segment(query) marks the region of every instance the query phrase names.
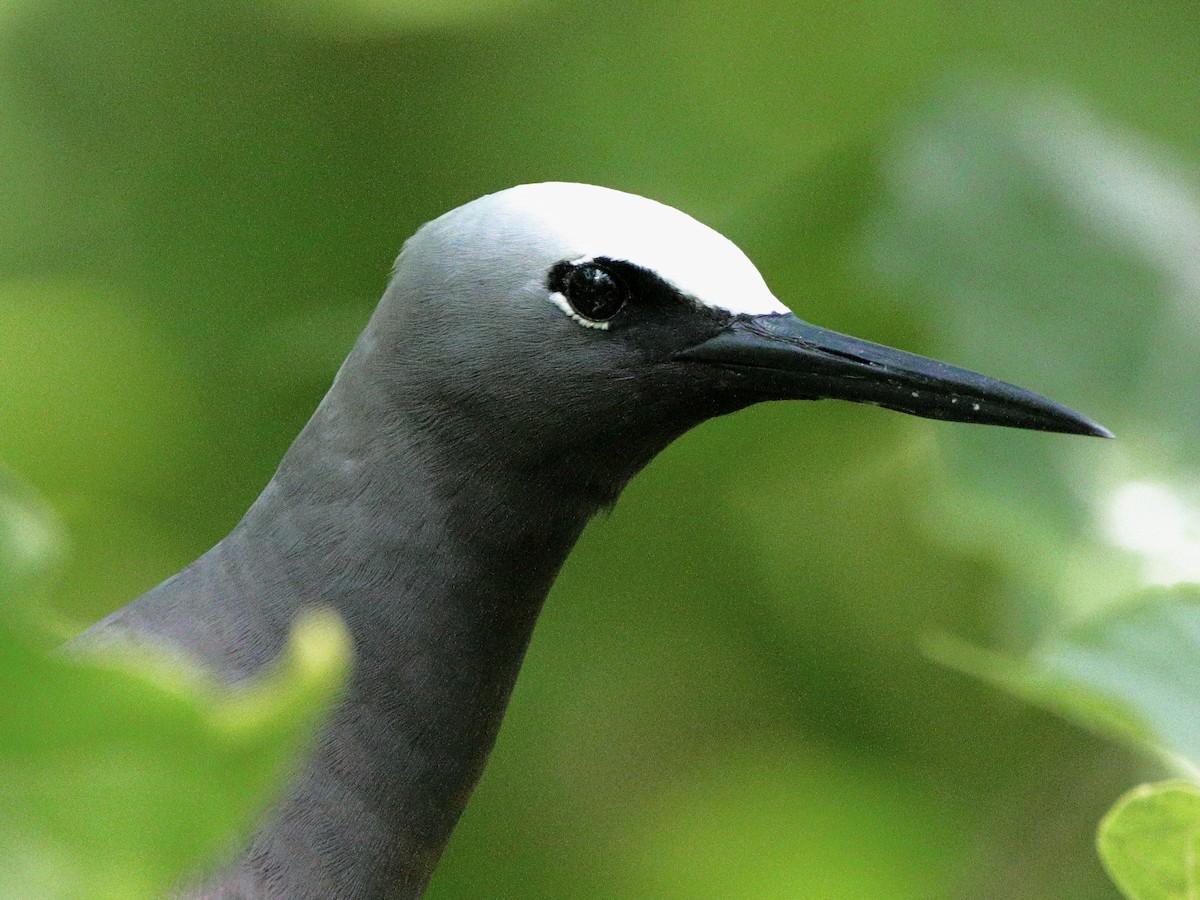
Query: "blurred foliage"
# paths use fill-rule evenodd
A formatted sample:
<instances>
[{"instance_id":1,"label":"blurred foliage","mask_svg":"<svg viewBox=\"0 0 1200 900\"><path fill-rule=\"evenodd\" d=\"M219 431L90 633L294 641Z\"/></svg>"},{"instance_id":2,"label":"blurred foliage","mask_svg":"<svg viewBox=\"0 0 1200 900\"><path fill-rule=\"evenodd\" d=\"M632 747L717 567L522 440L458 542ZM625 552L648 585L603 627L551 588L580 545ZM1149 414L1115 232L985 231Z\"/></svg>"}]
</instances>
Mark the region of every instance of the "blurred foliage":
<instances>
[{"instance_id":1,"label":"blurred foliage","mask_svg":"<svg viewBox=\"0 0 1200 900\"><path fill-rule=\"evenodd\" d=\"M928 641L927 648L935 658L992 683L1024 699L1060 713L1087 727L1147 751L1192 780L1145 785L1126 794L1102 820L1096 842L1107 869L1129 900L1186 900L1200 891L1200 873L1196 857L1200 835L1200 643L1200 593L1193 587L1171 591L1158 590L1057 634L1020 661L947 638Z\"/></svg>"},{"instance_id":2,"label":"blurred foliage","mask_svg":"<svg viewBox=\"0 0 1200 900\"><path fill-rule=\"evenodd\" d=\"M1095 821L1145 766L1133 756L929 664L916 650L918 635L940 629L1007 652L1036 646L1146 584L1200 581L1195 399L1200 243L1197 191L1200 7L1190 0L1142 4L976 0L968 3L658 2L279 0L10 0L0 9L0 455L51 501L71 549L51 594L59 614L82 625L171 574L222 536L248 505L315 404L379 295L401 241L422 221L476 195L522 181L575 179L636 191L682 207L741 243L780 297L808 320L987 371L1074 405L1118 432L1119 443L970 428L835 404L771 405L707 424L672 447L631 486L614 515L590 528L551 595L491 764L436 877L430 896L617 897L1107 898L1115 895L1091 849Z\"/></svg>"},{"instance_id":3,"label":"blurred foliage","mask_svg":"<svg viewBox=\"0 0 1200 900\"><path fill-rule=\"evenodd\" d=\"M1145 580L1196 578L1199 546L1173 546L1162 497L1145 509L1129 508L1129 485L1147 477L1166 483L1166 502L1195 482L1196 417L1180 414L1180 399L1200 393L1196 367L1185 362L1200 354L1200 191L1178 163L1145 139L1103 124L1071 98L1041 87L1022 89L975 80L936 95L890 138L883 155L886 197L872 212L861 248L870 265L903 290L932 292L954 351L996 374L1037 371L1043 389L1052 396L1068 396L1103 421L1122 423L1119 448L1029 440L997 443L980 429L953 432L955 463L973 492L984 491L993 502L968 529L948 515L937 519L1008 550L1008 562L1022 574L1026 605L1012 607L1034 621L1012 623L1035 635L1057 616L1084 615L1121 599ZM1090 519L1141 558L1118 555L1085 531ZM1010 500L1014 482L1035 488ZM1145 535L1147 517L1160 520L1153 535Z\"/></svg>"},{"instance_id":4,"label":"blurred foliage","mask_svg":"<svg viewBox=\"0 0 1200 900\"><path fill-rule=\"evenodd\" d=\"M56 519L29 487L21 482L7 469L0 467L0 603L6 604L16 597L35 594L39 585L61 562L61 528Z\"/></svg>"},{"instance_id":5,"label":"blurred foliage","mask_svg":"<svg viewBox=\"0 0 1200 900\"><path fill-rule=\"evenodd\" d=\"M1026 700L1059 712L1085 726L1160 756L1165 764L1182 766L1185 771L1200 775L1200 591L1191 589L1155 590L1112 611L1054 633L1023 659L1015 659L945 638L928 641L927 648L935 659L990 682Z\"/></svg>"},{"instance_id":6,"label":"blurred foliage","mask_svg":"<svg viewBox=\"0 0 1200 900\"><path fill-rule=\"evenodd\" d=\"M53 548L45 518L26 492L0 482L0 568L8 577L0 592L0 780L0 898L132 900L157 898L242 838L274 798L343 682L349 657L348 637L336 617L316 614L296 625L285 657L273 673L230 697L165 655L116 647L64 654L52 652L53 643L12 593L28 589Z\"/></svg>"}]
</instances>

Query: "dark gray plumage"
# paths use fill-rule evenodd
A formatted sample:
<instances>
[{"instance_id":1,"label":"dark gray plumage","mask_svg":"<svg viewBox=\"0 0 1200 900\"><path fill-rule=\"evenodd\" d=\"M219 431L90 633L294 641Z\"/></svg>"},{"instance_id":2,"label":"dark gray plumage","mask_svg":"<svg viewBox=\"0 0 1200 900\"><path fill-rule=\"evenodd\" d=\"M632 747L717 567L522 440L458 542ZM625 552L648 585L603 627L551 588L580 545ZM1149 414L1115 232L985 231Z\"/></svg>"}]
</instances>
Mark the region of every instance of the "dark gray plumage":
<instances>
[{"instance_id":1,"label":"dark gray plumage","mask_svg":"<svg viewBox=\"0 0 1200 900\"><path fill-rule=\"evenodd\" d=\"M406 244L384 297L318 410L287 453L272 481L230 535L195 563L92 628L80 641L165 641L233 680L252 675L277 655L299 609L330 605L344 617L354 639L356 663L349 695L337 708L309 764L245 853L195 895L226 898L406 898L420 895L487 759L543 599L585 524L666 444L701 421L764 399L846 397L928 416L1094 434L1104 430L1046 399L961 370L816 329L787 314L737 247L681 213L634 196L582 185L549 184L519 187L470 203L425 226Z\"/></svg>"}]
</instances>

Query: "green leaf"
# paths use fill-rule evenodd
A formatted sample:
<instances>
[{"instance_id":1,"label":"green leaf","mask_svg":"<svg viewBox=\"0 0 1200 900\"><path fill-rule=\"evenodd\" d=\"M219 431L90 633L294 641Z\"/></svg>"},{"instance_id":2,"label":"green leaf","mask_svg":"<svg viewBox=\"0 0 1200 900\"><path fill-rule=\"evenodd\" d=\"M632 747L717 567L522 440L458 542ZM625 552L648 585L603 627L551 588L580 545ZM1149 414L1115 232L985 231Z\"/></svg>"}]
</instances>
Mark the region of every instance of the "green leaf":
<instances>
[{"instance_id":1,"label":"green leaf","mask_svg":"<svg viewBox=\"0 0 1200 900\"><path fill-rule=\"evenodd\" d=\"M74 898L148 898L158 896L246 834L281 786L343 682L349 656L347 637L337 617L321 612L299 622L277 669L251 688L229 695L171 659L106 652L76 656L46 655L26 631L0 618L0 720L5 722L0 747L0 897Z\"/></svg>"},{"instance_id":2,"label":"green leaf","mask_svg":"<svg viewBox=\"0 0 1200 900\"><path fill-rule=\"evenodd\" d=\"M1138 787L1124 795L1100 823L1097 838L1098 851L1106 869L1114 881L1130 900L1194 900L1200 896L1200 787L1190 782L1169 781Z\"/></svg>"},{"instance_id":3,"label":"green leaf","mask_svg":"<svg viewBox=\"0 0 1200 900\"><path fill-rule=\"evenodd\" d=\"M992 683L1025 700L1052 709L1086 726L1189 766L1193 771L1200 769L1200 633L1200 590L1184 587L1151 592L1107 614L1076 625L1046 641L1023 661L943 637L926 643L927 652L938 661Z\"/></svg>"},{"instance_id":4,"label":"green leaf","mask_svg":"<svg viewBox=\"0 0 1200 900\"><path fill-rule=\"evenodd\" d=\"M14 595L26 592L55 555L57 544L50 515L30 493L6 474L0 484L0 757L0 898L147 898L160 896L247 833L293 767L344 682L350 656L348 638L340 621L330 613L315 613L297 623L282 661L253 687L225 691L171 657L126 649L67 654L47 650L55 642L38 627L32 611L16 604Z\"/></svg>"}]
</instances>

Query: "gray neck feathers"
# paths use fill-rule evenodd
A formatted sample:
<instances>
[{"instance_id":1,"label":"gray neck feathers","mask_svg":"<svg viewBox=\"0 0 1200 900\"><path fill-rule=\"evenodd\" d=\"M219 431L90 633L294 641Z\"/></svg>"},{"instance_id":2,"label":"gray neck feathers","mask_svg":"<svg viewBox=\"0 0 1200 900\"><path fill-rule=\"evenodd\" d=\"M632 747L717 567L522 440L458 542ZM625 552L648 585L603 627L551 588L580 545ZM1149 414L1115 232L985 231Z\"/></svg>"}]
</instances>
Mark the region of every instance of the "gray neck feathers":
<instances>
[{"instance_id":1,"label":"gray neck feathers","mask_svg":"<svg viewBox=\"0 0 1200 900\"><path fill-rule=\"evenodd\" d=\"M535 425L530 440L514 447L511 426L490 420L487 405L460 404L424 383L415 383L395 348L379 346L379 333L396 333L384 302L316 413L289 451L271 483L231 534L197 562L96 627L97 633L131 632L168 640L234 680L253 674L278 654L299 609L330 605L342 615L353 635L357 662L348 696L338 708L307 768L245 856L201 894L210 897L364 898L416 896L421 892L487 759L543 600L575 540L596 508L612 499L641 462L581 479L573 461L539 445Z\"/></svg>"}]
</instances>

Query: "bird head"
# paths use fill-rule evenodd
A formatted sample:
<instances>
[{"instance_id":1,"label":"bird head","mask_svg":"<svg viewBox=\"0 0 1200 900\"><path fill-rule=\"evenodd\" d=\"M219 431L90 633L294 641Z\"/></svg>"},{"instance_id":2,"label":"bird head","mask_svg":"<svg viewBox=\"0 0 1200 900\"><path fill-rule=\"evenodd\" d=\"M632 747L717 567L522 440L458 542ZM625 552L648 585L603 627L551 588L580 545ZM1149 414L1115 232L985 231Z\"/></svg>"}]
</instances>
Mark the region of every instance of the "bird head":
<instances>
[{"instance_id":1,"label":"bird head","mask_svg":"<svg viewBox=\"0 0 1200 900\"><path fill-rule=\"evenodd\" d=\"M844 399L935 419L1102 436L1108 432L1077 413L1034 393L967 370L827 330L802 321L775 297L752 261L729 239L674 208L635 195L583 184L544 183L519 186L477 199L423 226L405 245L392 283L366 337L416 391L406 391L407 400L440 404L428 414L506 438L535 461L540 457L568 458L584 469L602 455L634 471L680 433L708 418L768 399Z\"/></svg>"}]
</instances>

